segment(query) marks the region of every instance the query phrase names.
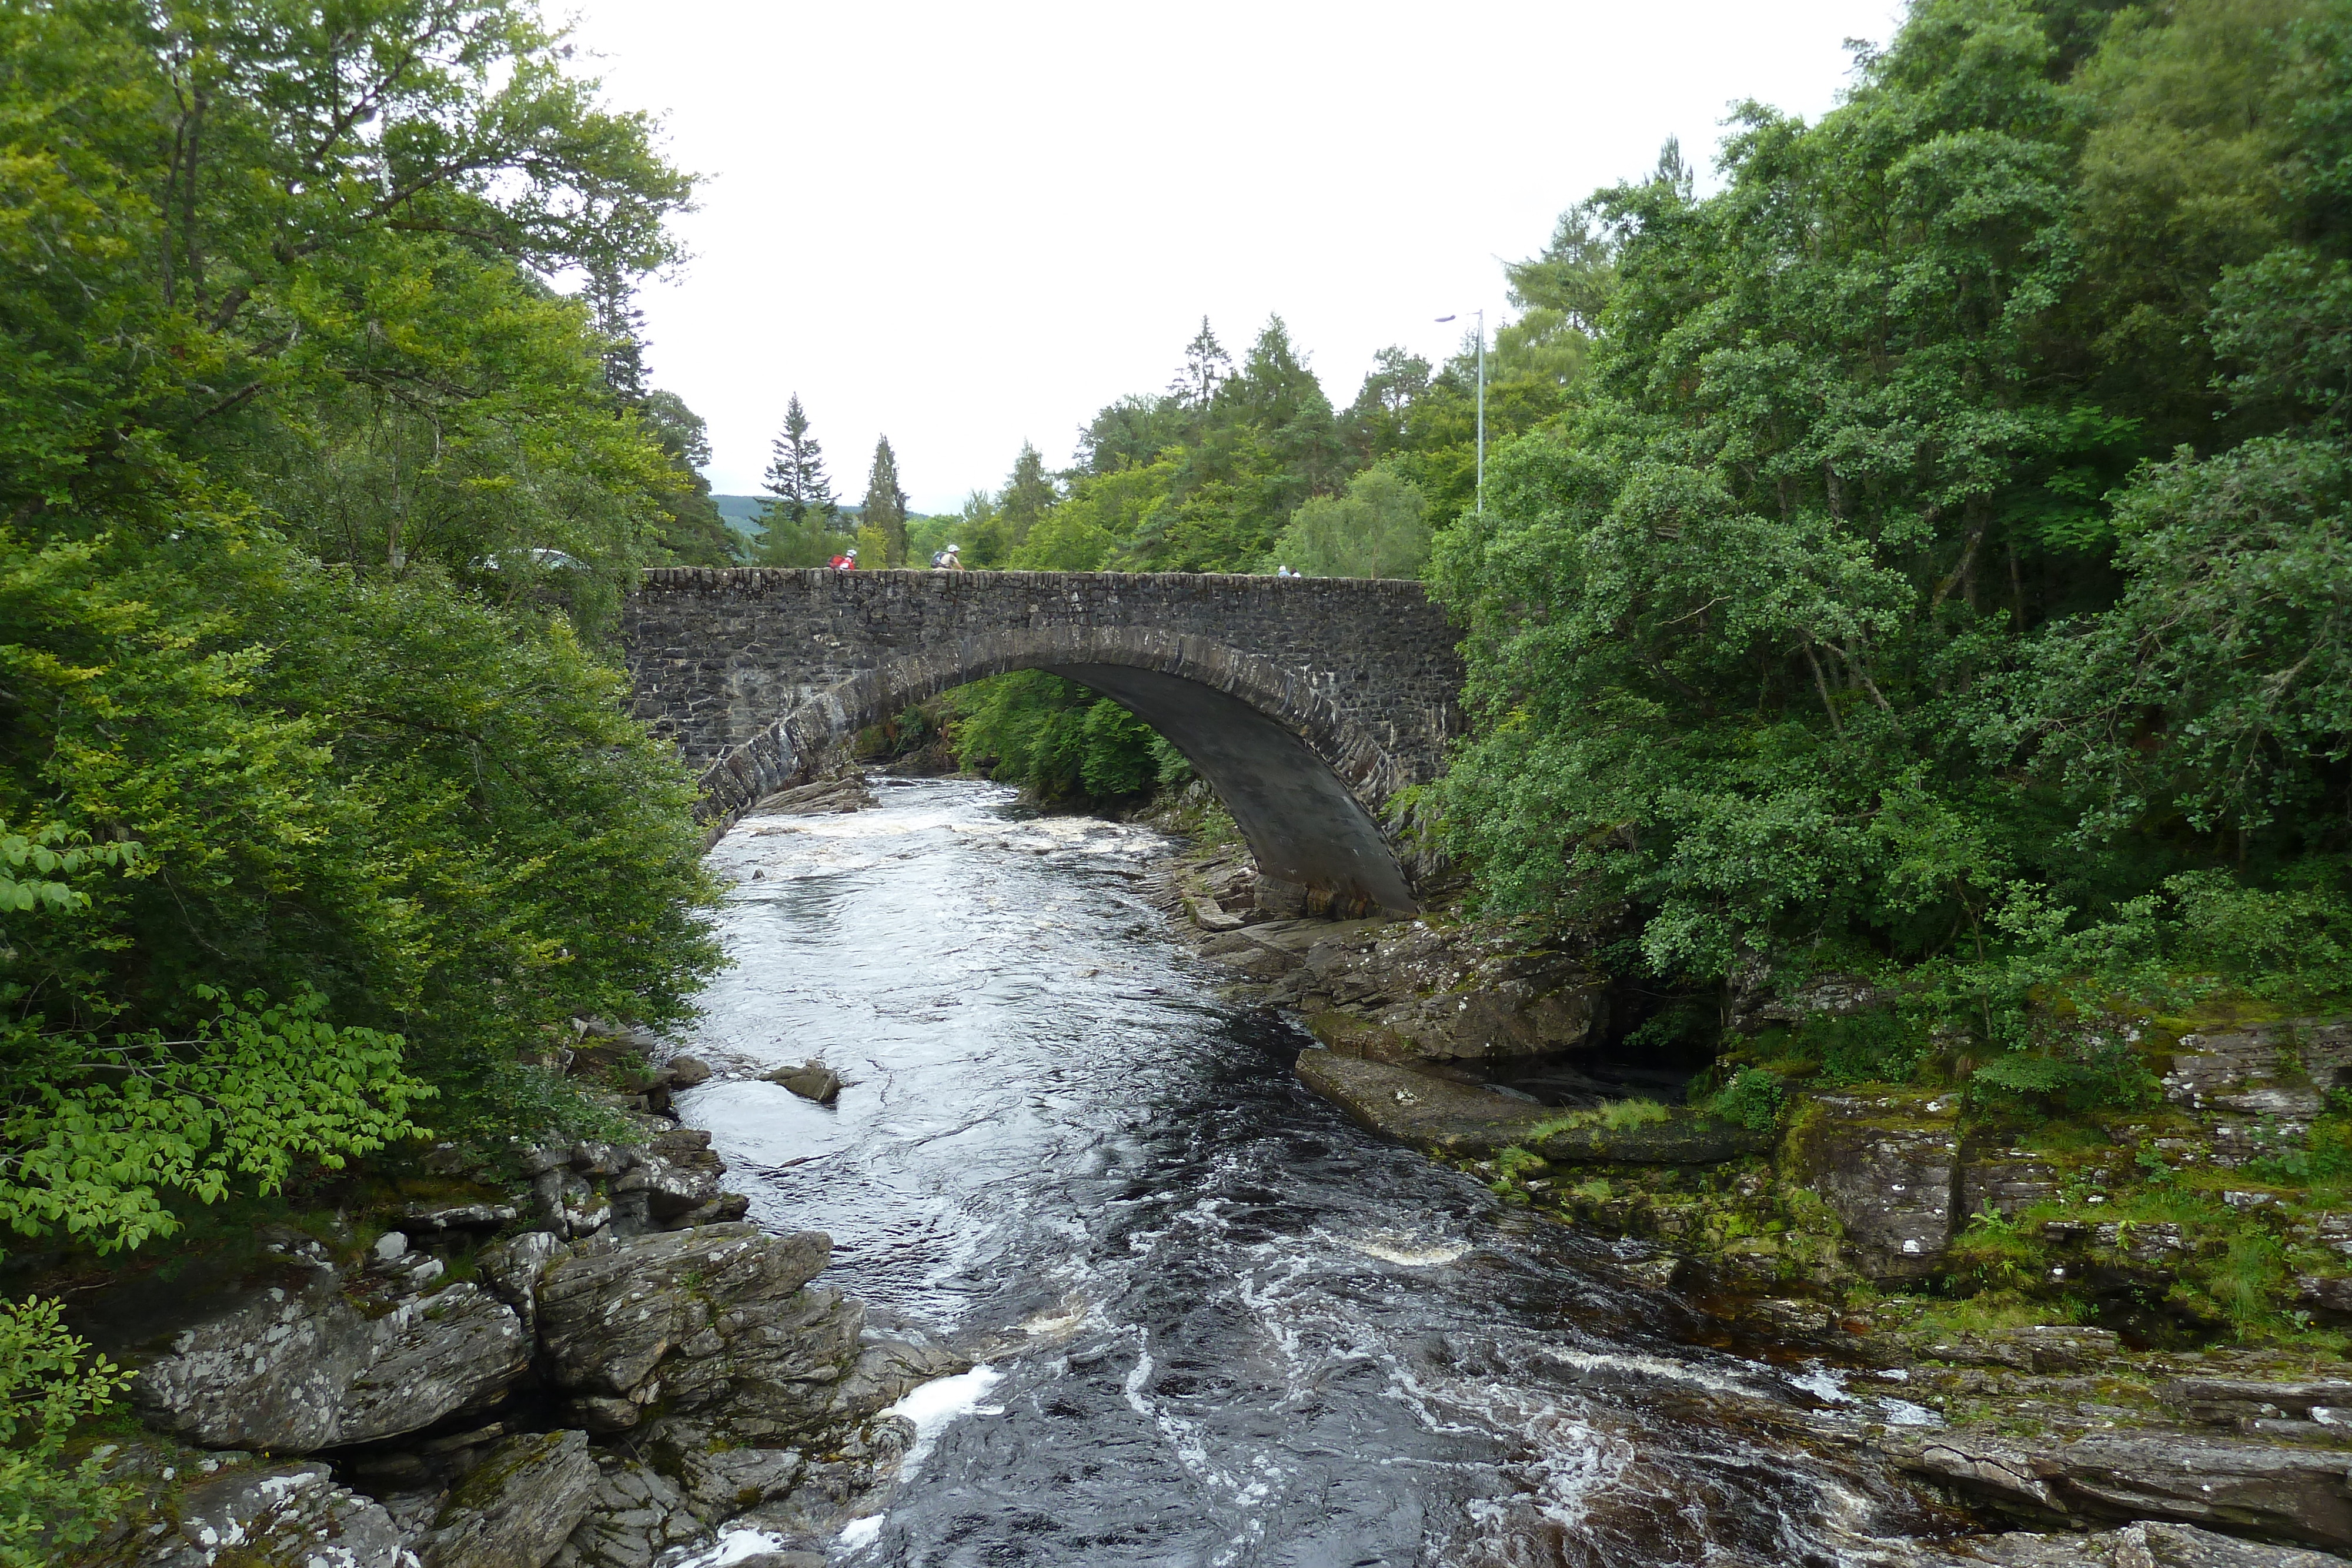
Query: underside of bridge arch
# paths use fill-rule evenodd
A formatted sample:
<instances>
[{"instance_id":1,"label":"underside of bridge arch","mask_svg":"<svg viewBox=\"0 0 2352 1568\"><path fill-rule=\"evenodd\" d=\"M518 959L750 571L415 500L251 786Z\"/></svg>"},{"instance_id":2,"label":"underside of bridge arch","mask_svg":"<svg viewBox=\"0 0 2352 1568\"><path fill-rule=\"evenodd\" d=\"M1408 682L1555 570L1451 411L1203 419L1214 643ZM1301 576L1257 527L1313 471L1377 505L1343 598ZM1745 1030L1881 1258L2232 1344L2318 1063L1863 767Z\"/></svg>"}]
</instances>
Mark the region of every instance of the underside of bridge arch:
<instances>
[{"instance_id":1,"label":"underside of bridge arch","mask_svg":"<svg viewBox=\"0 0 2352 1568\"><path fill-rule=\"evenodd\" d=\"M1021 669L1044 669L1125 705L1181 750L1232 812L1267 881L1287 886L1303 908L1339 914L1417 913L1411 881L1373 815L1373 807L1418 776L1364 725L1349 721L1312 674L1204 638L1160 628L1058 626L1013 629L943 643L870 664L844 680L766 690L783 710L761 731L715 759L704 772L702 818L717 832L773 790L805 781L831 749L861 729L954 686Z\"/></svg>"},{"instance_id":2,"label":"underside of bridge arch","mask_svg":"<svg viewBox=\"0 0 2352 1568\"><path fill-rule=\"evenodd\" d=\"M1120 703L1172 743L1215 790L1251 845L1261 876L1296 888L1307 905L1343 914L1417 911L1418 904L1398 860L1371 816L1329 766L1299 736L1249 703L1199 681L1153 669L1121 664L1074 664L1041 666Z\"/></svg>"}]
</instances>

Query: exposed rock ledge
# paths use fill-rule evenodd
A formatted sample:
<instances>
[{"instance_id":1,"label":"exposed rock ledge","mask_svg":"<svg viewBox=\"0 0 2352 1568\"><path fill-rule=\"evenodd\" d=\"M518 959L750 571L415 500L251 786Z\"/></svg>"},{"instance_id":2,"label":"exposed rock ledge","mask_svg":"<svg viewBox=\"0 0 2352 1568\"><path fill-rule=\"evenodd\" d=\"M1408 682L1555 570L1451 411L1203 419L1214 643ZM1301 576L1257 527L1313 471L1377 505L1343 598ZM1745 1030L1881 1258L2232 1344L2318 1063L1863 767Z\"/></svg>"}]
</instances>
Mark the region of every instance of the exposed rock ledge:
<instances>
[{"instance_id":1,"label":"exposed rock ledge","mask_svg":"<svg viewBox=\"0 0 2352 1568\"><path fill-rule=\"evenodd\" d=\"M159 1437L107 1449L103 1459L141 1501L79 1564L119 1568L640 1568L730 1523L768 1530L812 1563L871 1490L890 1481L914 1432L887 1409L913 1386L968 1364L940 1346L871 1332L861 1304L812 1284L831 1256L823 1233L776 1236L732 1218L705 1134L647 1117L648 1143L532 1151L520 1162L533 1190L426 1211L373 1248L336 1247L291 1228L268 1232L261 1268L172 1291L108 1346L138 1370L135 1406Z\"/></svg>"},{"instance_id":2,"label":"exposed rock ledge","mask_svg":"<svg viewBox=\"0 0 2352 1568\"><path fill-rule=\"evenodd\" d=\"M1326 1049L1301 1051L1295 1069L1302 1082L1339 1106L1362 1127L1404 1142L1464 1157L1483 1158L1515 1145L1562 1163L1689 1165L1714 1164L1766 1148L1770 1137L1737 1125L1685 1113L1674 1113L1664 1121L1615 1127L1594 1122L1562 1126L1563 1113L1395 1065L1348 1057Z\"/></svg>"}]
</instances>

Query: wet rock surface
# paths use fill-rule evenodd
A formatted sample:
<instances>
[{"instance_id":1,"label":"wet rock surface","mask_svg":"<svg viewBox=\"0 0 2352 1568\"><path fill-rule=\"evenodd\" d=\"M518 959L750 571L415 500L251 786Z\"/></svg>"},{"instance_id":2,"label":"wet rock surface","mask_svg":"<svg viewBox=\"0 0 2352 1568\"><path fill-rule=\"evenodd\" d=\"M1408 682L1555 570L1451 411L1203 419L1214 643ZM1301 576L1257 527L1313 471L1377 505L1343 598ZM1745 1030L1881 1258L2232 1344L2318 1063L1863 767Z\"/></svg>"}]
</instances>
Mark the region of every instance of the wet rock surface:
<instances>
[{"instance_id":1,"label":"wet rock surface","mask_svg":"<svg viewBox=\"0 0 2352 1568\"><path fill-rule=\"evenodd\" d=\"M2016 1532L1966 1542L1962 1548L1969 1558L2011 1568L2332 1568L2344 1560L2334 1555L2242 1540L2190 1526L2153 1521L2137 1522L2119 1530L2083 1535Z\"/></svg>"},{"instance_id":2,"label":"wet rock surface","mask_svg":"<svg viewBox=\"0 0 2352 1568\"><path fill-rule=\"evenodd\" d=\"M433 1294L404 1296L380 1316L367 1316L342 1290L332 1270L314 1270L304 1281L268 1285L237 1306L174 1337L170 1354L142 1369L133 1393L141 1410L155 1426L209 1447L305 1452L419 1431L461 1409L490 1402L520 1379L530 1364L530 1345L520 1321L507 1305L472 1283L453 1284Z\"/></svg>"},{"instance_id":3,"label":"wet rock surface","mask_svg":"<svg viewBox=\"0 0 2352 1568\"><path fill-rule=\"evenodd\" d=\"M2025 1522L2084 1528L2089 1521L2163 1520L2337 1552L2352 1548L2352 1457L2343 1451L2299 1448L2177 1432L2092 1434L2058 1444L2027 1444L1977 1433L1945 1433L1897 1450L1898 1462Z\"/></svg>"}]
</instances>

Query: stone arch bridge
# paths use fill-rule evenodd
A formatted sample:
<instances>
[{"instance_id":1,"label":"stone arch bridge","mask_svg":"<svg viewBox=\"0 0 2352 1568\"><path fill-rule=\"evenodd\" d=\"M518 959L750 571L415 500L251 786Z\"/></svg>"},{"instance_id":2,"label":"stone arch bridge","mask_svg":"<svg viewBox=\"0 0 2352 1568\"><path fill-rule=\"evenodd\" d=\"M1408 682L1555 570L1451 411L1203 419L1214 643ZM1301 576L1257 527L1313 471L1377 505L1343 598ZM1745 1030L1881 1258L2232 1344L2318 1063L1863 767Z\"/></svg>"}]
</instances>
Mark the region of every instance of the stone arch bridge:
<instances>
[{"instance_id":1,"label":"stone arch bridge","mask_svg":"<svg viewBox=\"0 0 2352 1568\"><path fill-rule=\"evenodd\" d=\"M1335 913L1413 912L1419 901L1384 810L1401 789L1437 778L1460 724L1458 634L1415 581L1220 575L672 568L649 570L624 610L624 631L635 712L702 773L704 819L716 833L771 792L806 780L835 744L927 697L983 676L1032 668L1049 670L1121 703L1178 747L1234 815L1276 900Z\"/></svg>"}]
</instances>

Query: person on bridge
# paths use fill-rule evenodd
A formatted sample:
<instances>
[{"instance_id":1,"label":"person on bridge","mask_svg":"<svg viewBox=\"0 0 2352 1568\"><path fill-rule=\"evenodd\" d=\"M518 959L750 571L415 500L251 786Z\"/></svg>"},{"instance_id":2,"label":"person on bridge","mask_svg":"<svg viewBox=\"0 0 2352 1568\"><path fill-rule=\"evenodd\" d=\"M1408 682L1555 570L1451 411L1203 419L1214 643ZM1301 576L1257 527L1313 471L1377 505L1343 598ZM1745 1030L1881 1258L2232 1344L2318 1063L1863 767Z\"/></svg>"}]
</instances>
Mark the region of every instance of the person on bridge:
<instances>
[{"instance_id":1,"label":"person on bridge","mask_svg":"<svg viewBox=\"0 0 2352 1568\"><path fill-rule=\"evenodd\" d=\"M950 543L934 556L932 563L933 570L963 570L960 559L960 546Z\"/></svg>"},{"instance_id":2,"label":"person on bridge","mask_svg":"<svg viewBox=\"0 0 2352 1568\"><path fill-rule=\"evenodd\" d=\"M836 571L845 571L856 570L857 564L857 551L852 548L832 558L830 564L832 569Z\"/></svg>"}]
</instances>

